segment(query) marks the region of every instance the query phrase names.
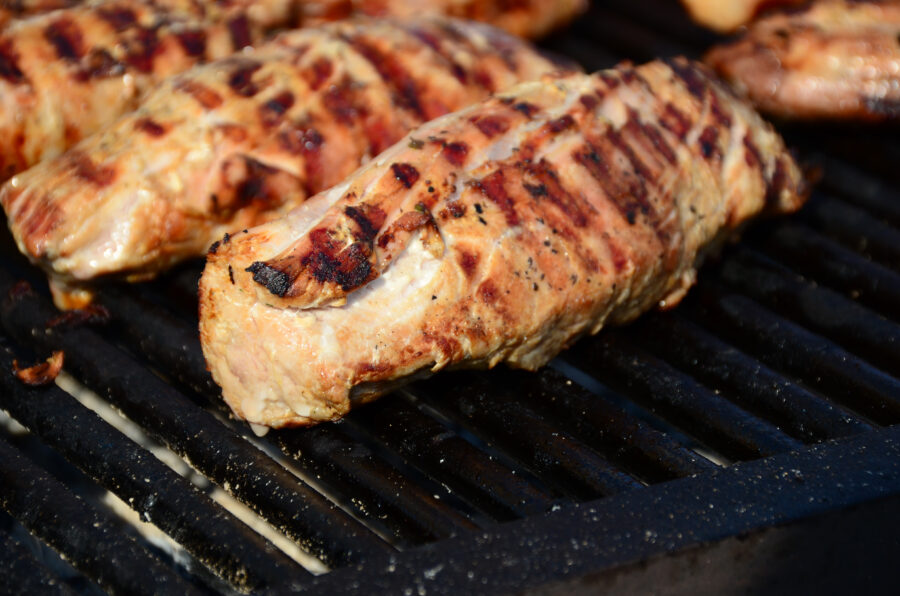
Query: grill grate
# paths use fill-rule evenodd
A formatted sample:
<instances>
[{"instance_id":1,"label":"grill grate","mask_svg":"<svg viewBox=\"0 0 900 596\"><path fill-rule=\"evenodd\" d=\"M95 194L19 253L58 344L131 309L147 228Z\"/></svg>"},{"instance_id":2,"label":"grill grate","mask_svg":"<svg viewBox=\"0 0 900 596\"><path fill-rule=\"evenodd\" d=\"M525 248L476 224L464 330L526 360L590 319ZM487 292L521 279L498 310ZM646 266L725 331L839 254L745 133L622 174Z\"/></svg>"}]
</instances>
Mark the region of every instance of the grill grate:
<instances>
[{"instance_id":1,"label":"grill grate","mask_svg":"<svg viewBox=\"0 0 900 596\"><path fill-rule=\"evenodd\" d=\"M822 185L798 216L757 225L718 262L705 267L698 286L679 308L582 341L537 374L509 371L443 373L354 412L342 422L300 431L273 431L261 438L230 417L206 371L196 332L196 284L201 264L190 264L152 284L106 287L100 299L111 315L107 324L47 324L57 316L38 272L23 262L4 234L0 270L0 370L10 370L12 359L65 350L65 371L197 471L185 478L122 432L130 422L110 424L60 388L28 389L7 374L0 375L0 407L32 433L26 442L12 426L0 431L0 506L0 557L21 593L52 589L65 593L254 592L314 589L355 593L418 591L449 593L542 587L545 593L626 575L623 564L874 500L900 501L900 428L888 428L900 419L900 180L882 156L897 155L900 146L890 135L843 127L787 127L787 138L823 170ZM681 52L695 56L714 37L686 23L675 2L608 0L545 45L595 70L626 56L638 61ZM108 489L181 546L173 553L123 523L101 496ZM30 446L41 443L82 472L59 471ZM21 526L57 551L78 571L59 565L24 536ZM315 558L301 562L274 545L275 531ZM223 491L253 512L248 515L220 503ZM597 575L614 567L619 575Z\"/></svg>"}]
</instances>

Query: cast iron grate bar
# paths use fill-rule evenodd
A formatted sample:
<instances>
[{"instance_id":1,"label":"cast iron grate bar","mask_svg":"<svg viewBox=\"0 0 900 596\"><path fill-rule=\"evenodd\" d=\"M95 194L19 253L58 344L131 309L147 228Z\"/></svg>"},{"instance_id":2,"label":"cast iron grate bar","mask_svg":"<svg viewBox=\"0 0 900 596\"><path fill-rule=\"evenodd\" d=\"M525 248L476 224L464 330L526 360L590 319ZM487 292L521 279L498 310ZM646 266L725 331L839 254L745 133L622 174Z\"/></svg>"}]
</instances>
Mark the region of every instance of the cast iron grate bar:
<instances>
[{"instance_id":1,"label":"cast iron grate bar","mask_svg":"<svg viewBox=\"0 0 900 596\"><path fill-rule=\"evenodd\" d=\"M64 583L42 563L38 561L24 545L20 544L5 532L0 531L0 559L3 563L3 577L4 589L9 594L15 594L24 596L57 594L64 596L74 596L75 592Z\"/></svg>"},{"instance_id":2,"label":"cast iron grate bar","mask_svg":"<svg viewBox=\"0 0 900 596\"><path fill-rule=\"evenodd\" d=\"M107 343L99 334L84 326L61 326L48 330L44 326L59 313L42 297L30 292L6 300L2 307L2 322L7 331L17 340L31 343L48 352L57 348L65 351L67 369L87 386L95 389L133 420L139 421L149 434L189 461L198 470L256 512L274 526L331 566L346 564L387 554L391 549L361 524L346 514L241 437L123 352ZM5 274L0 274L0 293L7 294L13 285Z\"/></svg>"},{"instance_id":3,"label":"cast iron grate bar","mask_svg":"<svg viewBox=\"0 0 900 596\"><path fill-rule=\"evenodd\" d=\"M900 193L893 189L886 186L882 181L871 176L851 165L827 155L816 154L811 160L820 167L822 174L821 186L849 201L856 206L862 207L877 217L882 218L893 226L900 227Z\"/></svg>"},{"instance_id":4,"label":"cast iron grate bar","mask_svg":"<svg viewBox=\"0 0 900 596\"><path fill-rule=\"evenodd\" d=\"M0 375L0 405L21 423L105 488L133 507L146 520L151 521L215 573L243 591L260 589L280 584L290 575L304 575L304 570L158 460L57 387L29 388L9 374ZM0 371L12 370L13 355L6 340L0 336Z\"/></svg>"},{"instance_id":5,"label":"cast iron grate bar","mask_svg":"<svg viewBox=\"0 0 900 596\"><path fill-rule=\"evenodd\" d=\"M0 435L0 505L33 534L64 555L66 560L104 589L115 594L158 594L162 593L201 594L198 589L177 575L153 555L119 531L118 525L109 513L87 503L69 491L65 485L52 478Z\"/></svg>"}]
</instances>

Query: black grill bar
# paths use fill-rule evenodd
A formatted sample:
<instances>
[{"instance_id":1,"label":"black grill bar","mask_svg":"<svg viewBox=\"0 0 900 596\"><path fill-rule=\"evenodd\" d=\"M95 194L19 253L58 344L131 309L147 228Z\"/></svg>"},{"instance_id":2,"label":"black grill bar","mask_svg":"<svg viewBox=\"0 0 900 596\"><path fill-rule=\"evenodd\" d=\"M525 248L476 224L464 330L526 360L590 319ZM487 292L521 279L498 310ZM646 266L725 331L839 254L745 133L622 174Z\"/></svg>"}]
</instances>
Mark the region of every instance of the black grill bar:
<instances>
[{"instance_id":1,"label":"black grill bar","mask_svg":"<svg viewBox=\"0 0 900 596\"><path fill-rule=\"evenodd\" d=\"M887 187L879 180L842 161L826 155L817 155L812 159L821 169L823 175L821 183L823 187L846 198L855 205L863 207L877 216L884 219L893 225L900 227L900 193L893 189Z\"/></svg>"},{"instance_id":2,"label":"black grill bar","mask_svg":"<svg viewBox=\"0 0 900 596\"><path fill-rule=\"evenodd\" d=\"M449 417L462 422L477 434L490 438L495 447L500 447L565 494L581 499L589 499L640 488L642 484L630 475L615 468L593 450L568 434L549 424L520 401L517 397L495 384L479 383L476 375L465 377L457 376L451 384L448 378L420 384L411 390L417 397Z\"/></svg>"},{"instance_id":3,"label":"black grill bar","mask_svg":"<svg viewBox=\"0 0 900 596\"><path fill-rule=\"evenodd\" d=\"M742 249L724 263L721 269L721 278L728 284L772 310L785 314L808 329L829 337L886 371L900 370L900 327L846 298L827 289L810 284L775 262L749 249Z\"/></svg>"},{"instance_id":4,"label":"black grill bar","mask_svg":"<svg viewBox=\"0 0 900 596\"><path fill-rule=\"evenodd\" d=\"M642 345L652 346L654 351L709 387L718 390L720 396L733 400L742 407L776 421L794 436L806 441L815 441L845 436L871 430L872 426L856 415L837 406L791 381L676 313L669 313L635 325L633 331L640 336Z\"/></svg>"},{"instance_id":5,"label":"black grill bar","mask_svg":"<svg viewBox=\"0 0 900 596\"><path fill-rule=\"evenodd\" d=\"M65 351L67 369L87 386L95 389L132 419L138 421L152 436L189 461L194 467L329 565L339 565L387 554L391 548L360 524L296 478L282 467L163 381L123 352L107 343L98 333L86 327L62 327L46 330L44 325L59 313L43 298L31 292L5 300L2 309L2 324L15 339L36 344L45 351L60 349ZM4 274L0 276L0 292L12 288L10 281Z\"/></svg>"},{"instance_id":6,"label":"black grill bar","mask_svg":"<svg viewBox=\"0 0 900 596\"><path fill-rule=\"evenodd\" d=\"M4 532L0 532L0 559L3 563L3 588L6 594L16 594L24 596L31 596L37 594L57 594L65 596L74 596L75 592L62 582L43 564L36 559L27 548L17 542L10 536Z\"/></svg>"},{"instance_id":7,"label":"black grill bar","mask_svg":"<svg viewBox=\"0 0 900 596\"><path fill-rule=\"evenodd\" d=\"M551 493L527 480L524 476L496 461L440 423L401 401L397 395L368 405L352 421L398 453L409 463L448 487L477 508L501 521L545 512L558 502Z\"/></svg>"},{"instance_id":8,"label":"black grill bar","mask_svg":"<svg viewBox=\"0 0 900 596\"><path fill-rule=\"evenodd\" d=\"M786 223L774 227L771 233L764 235L757 243L768 255L784 263L805 276L827 285L895 320L900 322L900 275L865 258L821 235L811 228L793 223Z\"/></svg>"},{"instance_id":9,"label":"black grill bar","mask_svg":"<svg viewBox=\"0 0 900 596\"><path fill-rule=\"evenodd\" d=\"M804 383L817 389L826 395L881 424L892 424L900 421L900 382L820 336L814 334L778 316L746 297L728 293L708 283L694 292L702 298L700 308L691 313L695 321L720 333L725 333L735 339L756 357L777 370L800 378Z\"/></svg>"},{"instance_id":10,"label":"black grill bar","mask_svg":"<svg viewBox=\"0 0 900 596\"><path fill-rule=\"evenodd\" d=\"M71 565L113 594L158 594L163 593L200 594L196 588L182 579L158 559L120 531L118 525L110 514L87 503L41 469L0 436L0 505L27 529L62 554Z\"/></svg>"},{"instance_id":11,"label":"black grill bar","mask_svg":"<svg viewBox=\"0 0 900 596\"><path fill-rule=\"evenodd\" d=\"M797 448L803 445L768 423L753 416L734 405L720 398L694 380L638 346L623 332L610 331L587 341L564 355L564 359L571 360L589 374L611 382L614 388L621 387L632 397L657 413L702 439L709 445L731 459L747 459L770 455Z\"/></svg>"},{"instance_id":12,"label":"black grill bar","mask_svg":"<svg viewBox=\"0 0 900 596\"><path fill-rule=\"evenodd\" d=\"M54 386L43 388L28 388L9 374L0 374L0 405L32 432L108 490L133 507L144 519L152 522L218 575L243 590L255 590L280 584L290 574L303 574L304 570L159 461L64 392ZM5 339L0 336L0 371L12 370L13 356Z\"/></svg>"}]
</instances>

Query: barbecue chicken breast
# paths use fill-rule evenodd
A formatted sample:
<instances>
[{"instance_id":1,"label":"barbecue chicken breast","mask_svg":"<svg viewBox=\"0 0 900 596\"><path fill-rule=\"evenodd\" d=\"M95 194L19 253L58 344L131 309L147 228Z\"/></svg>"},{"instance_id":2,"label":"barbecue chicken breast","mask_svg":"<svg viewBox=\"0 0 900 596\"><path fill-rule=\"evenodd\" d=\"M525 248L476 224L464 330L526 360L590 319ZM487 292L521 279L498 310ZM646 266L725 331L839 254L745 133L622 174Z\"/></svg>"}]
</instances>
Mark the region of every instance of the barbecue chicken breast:
<instances>
[{"instance_id":1,"label":"barbecue chicken breast","mask_svg":"<svg viewBox=\"0 0 900 596\"><path fill-rule=\"evenodd\" d=\"M682 3L696 22L707 27L723 33L732 31L749 22L762 11L781 5L801 4L810 0L682 0Z\"/></svg>"},{"instance_id":2,"label":"barbecue chicken breast","mask_svg":"<svg viewBox=\"0 0 900 596\"><path fill-rule=\"evenodd\" d=\"M763 110L779 117L797 119L854 119L874 121L897 120L900 114L900 1L822 0L802 10L772 15L754 23L742 37L733 42L716 47L706 55L706 61Z\"/></svg>"},{"instance_id":3,"label":"barbecue chicken breast","mask_svg":"<svg viewBox=\"0 0 900 596\"><path fill-rule=\"evenodd\" d=\"M135 111L55 160L46 161L12 179L0 193L10 228L22 252L51 272L57 282L77 283L110 273L143 279L185 258L203 255L216 238L283 214L310 195L330 187L419 124L485 98L491 93L556 70L557 66L526 43L482 24L436 18L410 22L361 19L286 33L255 50L201 67L161 84ZM86 296L66 298L59 292L58 303L76 307Z\"/></svg>"},{"instance_id":4,"label":"barbecue chicken breast","mask_svg":"<svg viewBox=\"0 0 900 596\"><path fill-rule=\"evenodd\" d=\"M702 256L756 214L794 211L803 201L801 173L773 129L700 66L679 59L582 75L574 74L525 83L474 106L423 125L332 189L313 197L281 219L222 239L210 252L200 285L200 327L203 350L212 374L237 417L276 428L335 419L409 379L454 367L490 367L501 362L535 370L581 335L631 320L652 306L674 306L693 282Z\"/></svg>"},{"instance_id":5,"label":"barbecue chicken breast","mask_svg":"<svg viewBox=\"0 0 900 596\"><path fill-rule=\"evenodd\" d=\"M204 3L185 0L114 0L81 5L10 23L0 32L0 133L5 141L0 147L0 181L43 159L56 156L85 136L114 121L120 115L135 108L141 95L166 77L207 60L223 57L262 38L268 28L291 18L287 0L265 0L261 2Z\"/></svg>"}]
</instances>

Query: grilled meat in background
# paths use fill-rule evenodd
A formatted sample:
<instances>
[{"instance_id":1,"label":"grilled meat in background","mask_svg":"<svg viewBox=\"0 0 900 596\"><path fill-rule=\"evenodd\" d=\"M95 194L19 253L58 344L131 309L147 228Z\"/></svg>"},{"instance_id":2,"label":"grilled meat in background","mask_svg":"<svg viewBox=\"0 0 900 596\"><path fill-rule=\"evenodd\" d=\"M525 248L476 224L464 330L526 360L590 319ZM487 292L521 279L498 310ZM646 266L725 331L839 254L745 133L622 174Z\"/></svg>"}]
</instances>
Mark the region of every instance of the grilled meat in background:
<instances>
[{"instance_id":1,"label":"grilled meat in background","mask_svg":"<svg viewBox=\"0 0 900 596\"><path fill-rule=\"evenodd\" d=\"M166 82L148 96L138 109L57 159L45 161L10 181L0 195L11 229L21 250L62 282L79 282L110 273L145 279L183 259L203 255L216 238L282 215L307 197L338 183L366 160L394 143L416 125L484 99L491 93L559 69L529 44L482 24L436 18L402 24L386 20L360 19L286 33L253 51L198 68ZM79 306L86 295L57 293L60 305Z\"/></svg>"},{"instance_id":2,"label":"grilled meat in background","mask_svg":"<svg viewBox=\"0 0 900 596\"><path fill-rule=\"evenodd\" d=\"M803 203L801 174L778 135L749 107L697 65L678 59L584 75L575 74L526 83L473 107L423 125L338 186L307 201L283 219L225 238L210 254L201 282L201 341L212 374L235 413L248 421L275 427L310 424L332 419L412 378L444 368L493 366L503 360L516 367L536 369L581 335L630 320L654 306L671 307L692 284L701 258L755 214L791 212Z\"/></svg>"},{"instance_id":3,"label":"grilled meat in background","mask_svg":"<svg viewBox=\"0 0 900 596\"><path fill-rule=\"evenodd\" d=\"M79 3L81 0L3 0L0 4L0 28L13 20L24 18L38 14L72 6Z\"/></svg>"},{"instance_id":4,"label":"grilled meat in background","mask_svg":"<svg viewBox=\"0 0 900 596\"><path fill-rule=\"evenodd\" d=\"M682 3L696 22L719 32L730 32L750 22L762 11L781 5L802 4L810 0L682 0Z\"/></svg>"},{"instance_id":5,"label":"grilled meat in background","mask_svg":"<svg viewBox=\"0 0 900 596\"><path fill-rule=\"evenodd\" d=\"M765 112L786 119L827 119L880 121L900 119L900 1L821 0L804 9L773 14L756 22L737 40L717 47L708 53L706 61Z\"/></svg>"}]
</instances>

